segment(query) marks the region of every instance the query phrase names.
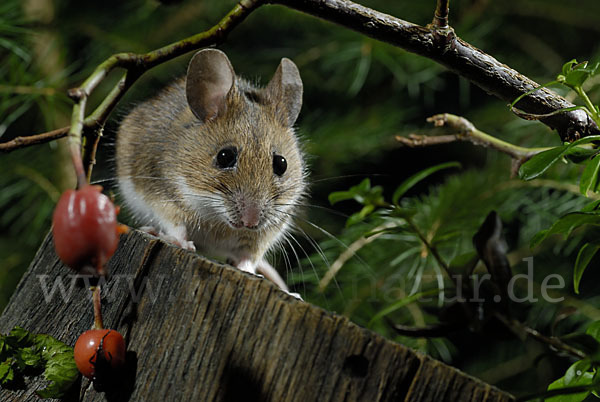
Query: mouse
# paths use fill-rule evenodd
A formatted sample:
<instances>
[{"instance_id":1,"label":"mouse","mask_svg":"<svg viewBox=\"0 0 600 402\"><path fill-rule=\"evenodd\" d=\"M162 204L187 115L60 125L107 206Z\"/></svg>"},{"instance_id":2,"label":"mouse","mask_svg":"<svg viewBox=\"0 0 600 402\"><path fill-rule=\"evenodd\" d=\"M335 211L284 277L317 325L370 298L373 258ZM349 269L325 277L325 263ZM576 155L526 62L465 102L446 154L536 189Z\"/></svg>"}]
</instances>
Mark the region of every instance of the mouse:
<instances>
[{"instance_id":1,"label":"mouse","mask_svg":"<svg viewBox=\"0 0 600 402\"><path fill-rule=\"evenodd\" d=\"M189 62L186 75L176 80L148 100L134 107L122 121L117 133L116 150L116 173L119 194L124 205L143 228L180 247L224 260L242 271L263 275L287 292L286 283L265 257L268 252L284 242L306 192L307 169L300 141L294 127L302 105L303 84L297 66L289 59L283 58L268 84L263 88L237 76L227 55L214 47L196 52Z\"/></svg>"}]
</instances>

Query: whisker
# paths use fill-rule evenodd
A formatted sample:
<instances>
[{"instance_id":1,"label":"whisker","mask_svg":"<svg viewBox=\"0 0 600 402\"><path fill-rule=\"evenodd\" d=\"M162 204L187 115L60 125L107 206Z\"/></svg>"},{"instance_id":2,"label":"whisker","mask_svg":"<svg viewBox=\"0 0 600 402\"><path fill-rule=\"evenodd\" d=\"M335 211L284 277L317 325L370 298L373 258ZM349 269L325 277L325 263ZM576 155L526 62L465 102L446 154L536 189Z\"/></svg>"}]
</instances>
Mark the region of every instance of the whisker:
<instances>
[{"instance_id":1,"label":"whisker","mask_svg":"<svg viewBox=\"0 0 600 402\"><path fill-rule=\"evenodd\" d=\"M345 175L316 179L312 179L311 178L310 183L319 183L323 182L343 179L350 178L358 178L379 177L390 177L390 175L388 174L352 174L350 175Z\"/></svg>"},{"instance_id":2,"label":"whisker","mask_svg":"<svg viewBox=\"0 0 600 402\"><path fill-rule=\"evenodd\" d=\"M350 216L346 214L332 208L327 207L319 205L306 204L302 203L278 203L274 205L277 206L287 206L296 207L311 208L320 209L341 217L348 218Z\"/></svg>"},{"instance_id":3,"label":"whisker","mask_svg":"<svg viewBox=\"0 0 600 402\"><path fill-rule=\"evenodd\" d=\"M278 210L279 212L287 215L295 219L300 220L323 233L324 234L335 242L342 246L346 251L350 247L337 238L326 230L315 224L306 219L288 212ZM356 258L359 263L365 267L370 273L374 275L374 271L359 255L353 252L351 256ZM335 273L334 272L332 278L336 284L335 277ZM326 282L322 287L324 288L327 284Z\"/></svg>"}]
</instances>

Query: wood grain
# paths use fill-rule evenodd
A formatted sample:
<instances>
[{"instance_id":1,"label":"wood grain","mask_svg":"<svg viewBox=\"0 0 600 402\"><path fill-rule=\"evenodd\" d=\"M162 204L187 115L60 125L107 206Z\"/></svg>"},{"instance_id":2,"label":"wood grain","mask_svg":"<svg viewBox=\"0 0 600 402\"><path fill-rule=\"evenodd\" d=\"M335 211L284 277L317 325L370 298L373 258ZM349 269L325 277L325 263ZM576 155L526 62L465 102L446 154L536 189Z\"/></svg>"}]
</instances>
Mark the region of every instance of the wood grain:
<instances>
[{"instance_id":1,"label":"wood grain","mask_svg":"<svg viewBox=\"0 0 600 402\"><path fill-rule=\"evenodd\" d=\"M128 346L127 367L119 386L107 392L96 392L87 379L82 380L79 394L69 396L66 400L99 401L151 401L155 400L216 401L512 401L512 396L461 372L349 322L346 318L328 312L285 294L268 281L210 261L190 252L173 247L143 233L133 231L121 237L119 248L109 263L110 278L103 288L103 307L105 326L117 329L125 336ZM0 319L0 332L5 333L18 324L33 332L48 333L72 346L80 333L89 328L93 321L90 294L85 284L86 278L77 277L57 260L51 237L47 237ZM0 390L0 401L39 401L33 391L44 386L42 377L28 378L27 389ZM51 294L52 284L64 284L64 296L57 286Z\"/></svg>"}]
</instances>

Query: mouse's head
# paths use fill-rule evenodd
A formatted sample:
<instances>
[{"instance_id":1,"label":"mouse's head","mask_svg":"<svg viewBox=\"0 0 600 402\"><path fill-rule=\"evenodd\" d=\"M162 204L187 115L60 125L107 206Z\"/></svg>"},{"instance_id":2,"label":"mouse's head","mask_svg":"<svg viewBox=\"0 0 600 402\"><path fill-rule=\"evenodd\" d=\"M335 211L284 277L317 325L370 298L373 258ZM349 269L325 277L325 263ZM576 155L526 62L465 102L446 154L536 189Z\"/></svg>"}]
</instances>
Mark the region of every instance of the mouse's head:
<instances>
[{"instance_id":1,"label":"mouse's head","mask_svg":"<svg viewBox=\"0 0 600 402\"><path fill-rule=\"evenodd\" d=\"M259 89L236 76L230 62L224 53L215 49L206 49L196 53L189 65L186 84L186 93L189 106L196 118L182 133L186 140L180 142L180 152L187 165L185 176L180 176L178 185L187 208L193 210L198 218L214 225L250 231L284 231L305 189L305 166L297 139L292 128L300 111L302 100L302 84L298 70L294 63L286 58L282 60L273 78L264 89Z\"/></svg>"}]
</instances>

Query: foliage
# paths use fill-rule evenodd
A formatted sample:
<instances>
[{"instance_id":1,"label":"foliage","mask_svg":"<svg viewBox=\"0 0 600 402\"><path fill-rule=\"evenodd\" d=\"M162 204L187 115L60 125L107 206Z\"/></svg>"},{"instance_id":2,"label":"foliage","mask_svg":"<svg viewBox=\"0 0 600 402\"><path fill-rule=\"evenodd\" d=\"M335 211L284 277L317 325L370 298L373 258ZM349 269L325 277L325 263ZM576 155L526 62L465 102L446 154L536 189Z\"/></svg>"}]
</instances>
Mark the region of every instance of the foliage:
<instances>
[{"instance_id":1,"label":"foliage","mask_svg":"<svg viewBox=\"0 0 600 402\"><path fill-rule=\"evenodd\" d=\"M12 386L22 380L23 375L31 374L43 370L43 376L50 382L46 388L36 391L37 395L43 398L62 398L80 376L73 357L73 348L45 334L32 334L19 327L15 327L6 335L0 335L0 384L5 388Z\"/></svg>"},{"instance_id":2,"label":"foliage","mask_svg":"<svg viewBox=\"0 0 600 402\"><path fill-rule=\"evenodd\" d=\"M525 185L520 190L511 186L509 191L496 191L477 179L485 179L481 173L469 178L464 173L459 185L452 190L449 182L437 188L443 192L428 199L422 197L417 205L409 199L398 201L412 187L431 174L453 164L447 163L426 169L405 180L394 192L391 204L384 200L382 186L373 186L367 178L348 190L330 193L329 200L332 204L346 200L355 200L363 207L347 219L347 228L354 227L353 232L346 231L351 240L347 249L354 253L361 251L361 264L351 264L346 252L342 250L332 264L325 264L318 289L323 293L335 275L341 289L348 286L346 274L353 278L353 294L340 301L345 313L358 322L370 317L366 324L389 336L396 332L405 337L414 334L449 337L461 324L477 332L482 331L492 317L516 315L517 320L526 320L526 312L533 307L498 302L508 298L507 288L516 278L510 271L502 234L495 234L494 247L487 244L487 237L481 238L483 232L493 233L499 229L485 228L492 214L473 236L478 224L468 225L469 217L482 216L478 206L499 210L505 221L512 220L504 208L514 211L523 210L523 201L536 197ZM552 400L581 401L597 388L595 361L600 345L595 338L597 322L590 325L586 335L568 334L563 337L566 344L573 343L586 357L571 365L564 376L552 383L547 390L555 395ZM588 163L582 174L578 188L584 197L597 190L598 174L595 144L600 138L591 136L538 153L521 167L519 174L522 179L531 180L548 171L558 160L567 159L575 163ZM548 229L524 230L523 224L519 232L534 233L530 242L531 252L552 234L562 234L567 238L583 225L599 226L598 199L584 206L584 198L575 196L573 187L571 194L563 193L573 201L567 214L555 214L547 223ZM470 299L463 301L464 280L468 280L476 269L477 259L464 239L471 239L491 276L491 295L499 298L491 308L485 298L479 306ZM587 68L587 63L566 62L558 81L589 100L581 85L596 73L597 67ZM574 292L578 294L583 272L593 259L600 245L596 240L583 242L575 261L573 275ZM427 337L427 343L420 346L442 358L451 359L452 346ZM390 286L395 299L383 304L384 295L374 294L372 289L385 287ZM437 294L437 312L428 317L432 300L425 296ZM395 284L400 270L399 263L411 269L400 277L409 281ZM442 205L452 205L454 216L446 221ZM591 116L597 117L598 106L583 106ZM463 311L448 313L458 301ZM450 202L438 205L437 198L450 198ZM570 243L579 244L584 231L578 231L579 239ZM372 248L378 256L367 254L366 248ZM469 283L467 295L473 296L473 287ZM364 274L376 277L370 281L365 281ZM540 301L529 296L520 301ZM366 289L356 289L356 282L363 284ZM320 254L328 256L327 244ZM518 236L516 244L528 239ZM377 274L372 270L371 266L378 266ZM474 183L471 189L466 183Z\"/></svg>"},{"instance_id":3,"label":"foliage","mask_svg":"<svg viewBox=\"0 0 600 402\"><path fill-rule=\"evenodd\" d=\"M444 336L428 338L399 335L388 322L411 327L433 326L454 313L445 308L454 291L452 282L417 232L431 245L453 272L468 271L475 255L472 239L491 210L495 210L503 221L509 260L515 273L527 273L524 257L534 256L534 296L540 301L520 303L512 314L523 323L543 333L559 336L579 331L600 318L597 289L597 230L593 220L598 210L581 193L596 200L598 161L593 144L562 144L540 124L515 117L498 101L429 60L283 7L275 6L259 10L232 32L223 45L238 73L267 82L281 56L293 58L301 72L306 90L298 130L304 138L312 169L311 203L304 219L318 224L323 230L298 222L323 252L304 258L289 278L305 299L346 315L356 322L444 360L518 395L545 388L575 362L572 358L547 354L544 348L515 337L513 333L486 320ZM236 2L183 1L171 6L151 0L93 2L55 1L23 2L7 0L0 7L0 118L4 140L68 125L69 103L63 93L88 75L97 64L116 51L148 51L211 26ZM595 0L583 0L575 8L559 0L481 2L453 1L449 22L461 37L523 73L542 82L559 71L563 62L577 55L578 59L598 60L599 52L594 40L600 3ZM58 193L69 186L69 162L58 143L0 155L0 310L50 226L49 216ZM425 118L440 111L464 115L479 128L519 145L552 147L552 151L524 166L529 182L510 178L507 158L466 144L421 149L400 149L393 136L423 131ZM147 72L125 97L106 128L93 177L109 190L113 184L112 162L115 126L131 105L151 96L162 86L185 71L186 56ZM596 104L598 79L594 64L572 63L561 73L564 84L555 89L570 98L578 87ZM431 21L434 6L429 2L397 2L366 0L360 3L424 26ZM566 299L558 304L542 298L541 283L550 272L573 280L578 296L569 288L558 289L552 295ZM420 172L449 161L459 161L463 169L443 169L429 175ZM329 193L348 189L351 199L327 205ZM297 250L286 250L289 257L309 249L311 241L298 238ZM46 11L38 14L21 6L25 3L46 4ZM89 103L90 111L104 96L102 86ZM338 223L328 209L354 217ZM577 227L568 220L583 216L587 225ZM536 233L547 230L535 238L540 244L530 251L529 246ZM521 280L518 292L526 295L529 284ZM325 286L321 285L333 266L337 270ZM485 272L482 263L473 272ZM567 160L580 164L552 163ZM585 100L581 106L593 111Z\"/></svg>"},{"instance_id":4,"label":"foliage","mask_svg":"<svg viewBox=\"0 0 600 402\"><path fill-rule=\"evenodd\" d=\"M546 401L559 402L576 402L583 401L592 393L597 396L600 389L599 376L597 374L600 362L600 321L595 321L589 325L585 333L570 338L579 340L581 345L583 339L588 353L588 357L578 360L569 367L563 376L551 383L548 387L548 391L563 392L565 394L560 394L545 399Z\"/></svg>"},{"instance_id":5,"label":"foliage","mask_svg":"<svg viewBox=\"0 0 600 402\"><path fill-rule=\"evenodd\" d=\"M599 152L594 143L600 140L600 136L588 136L573 142L549 149L534 156L519 168L519 176L525 180L530 180L541 175L559 160L567 160L571 162L585 165L580 181L579 188L582 194L586 195L590 192L598 192L598 171L600 164ZM584 102L584 106L580 106L600 127L600 108L592 103L583 86L587 80L592 78L599 70L600 62L588 67L588 62L579 63L574 59L563 65L562 73L558 75L556 80L546 85L561 84L573 90ZM594 202L579 212L573 212L562 217L553 224L551 228L540 232L533 238L531 243L532 247L536 246L549 235L558 233L568 236L577 228L584 225L600 225L600 215L597 209L598 203ZM585 243L580 249L576 260L573 280L575 292L579 294L579 285L583 273L599 247L595 243ZM523 97L536 90L532 90L516 99L511 106L515 104ZM584 144L591 144L591 146L583 148Z\"/></svg>"},{"instance_id":6,"label":"foliage","mask_svg":"<svg viewBox=\"0 0 600 402\"><path fill-rule=\"evenodd\" d=\"M64 113L68 111L68 102L64 89L65 79L70 73L70 69L54 66L53 62L60 59L54 52L51 36L34 33L32 26L35 22L26 16L19 1L9 0L0 4L0 122L0 141L9 140L15 137L53 129L65 123ZM68 186L69 167L59 167L64 161L60 142L26 149L18 153L0 156L0 261L0 310L5 306L11 293L49 228L51 212L61 190ZM43 48L35 47L41 41L49 45Z\"/></svg>"}]
</instances>

